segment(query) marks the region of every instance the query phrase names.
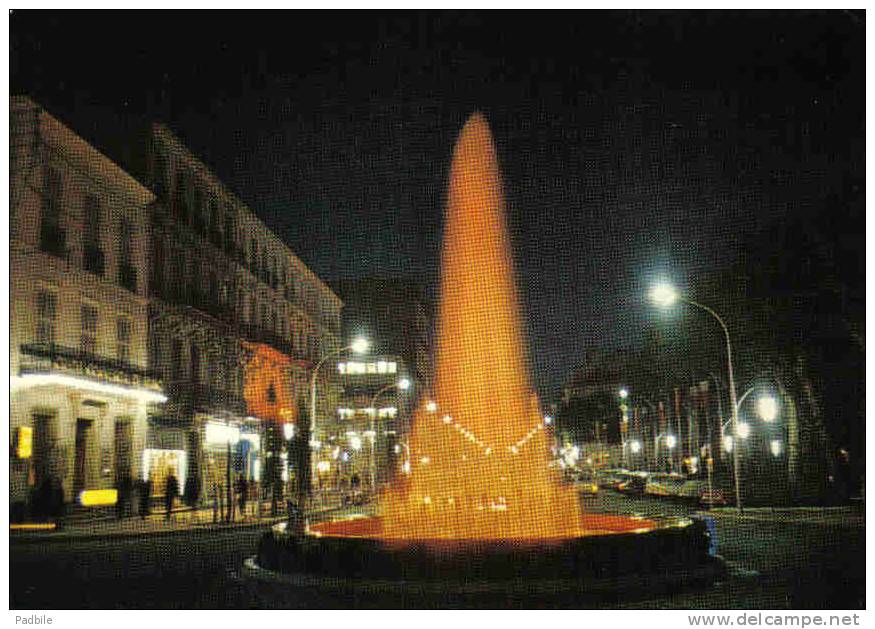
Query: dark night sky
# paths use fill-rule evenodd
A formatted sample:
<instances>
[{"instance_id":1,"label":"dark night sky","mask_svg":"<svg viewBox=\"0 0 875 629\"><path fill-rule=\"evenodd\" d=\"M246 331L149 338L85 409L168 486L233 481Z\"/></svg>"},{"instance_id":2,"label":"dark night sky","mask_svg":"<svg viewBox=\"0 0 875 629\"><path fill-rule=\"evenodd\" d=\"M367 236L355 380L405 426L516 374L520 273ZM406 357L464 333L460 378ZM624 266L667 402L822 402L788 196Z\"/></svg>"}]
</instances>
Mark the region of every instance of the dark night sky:
<instances>
[{"instance_id":1,"label":"dark night sky","mask_svg":"<svg viewBox=\"0 0 875 629\"><path fill-rule=\"evenodd\" d=\"M705 99L727 141L705 140L705 152L716 165L732 151L726 147L754 127L782 134L789 123L811 129L811 144L785 159L791 170L811 157L830 155L839 165L863 160L865 26L862 13L599 12L526 14L410 13L389 15L341 11L329 13L92 13L16 12L11 18L11 92L30 94L77 131L112 155L119 154L119 129L130 120L152 117L166 120L313 270L328 281L370 275L404 275L433 288L437 280L443 199L453 141L465 118L476 109L484 111L492 124L504 173L519 277L526 306L536 383L548 398L589 351L632 344L654 323L640 297L653 275L666 275L684 286L697 274L724 269L736 262L765 223L782 219L779 206L730 201L735 191L726 165L719 167L709 190L669 193L662 173L631 178L646 183L638 190L620 175L594 181L583 176L587 157L600 140L587 136L586 128L605 129L619 143L634 141L636 93L666 106L662 113L645 117L644 144L667 128L682 130L697 124L695 114L676 104L686 94ZM835 231L858 229L836 217ZM841 189L844 182L827 177L827 187ZM594 197L593 185L606 187Z\"/></svg>"}]
</instances>

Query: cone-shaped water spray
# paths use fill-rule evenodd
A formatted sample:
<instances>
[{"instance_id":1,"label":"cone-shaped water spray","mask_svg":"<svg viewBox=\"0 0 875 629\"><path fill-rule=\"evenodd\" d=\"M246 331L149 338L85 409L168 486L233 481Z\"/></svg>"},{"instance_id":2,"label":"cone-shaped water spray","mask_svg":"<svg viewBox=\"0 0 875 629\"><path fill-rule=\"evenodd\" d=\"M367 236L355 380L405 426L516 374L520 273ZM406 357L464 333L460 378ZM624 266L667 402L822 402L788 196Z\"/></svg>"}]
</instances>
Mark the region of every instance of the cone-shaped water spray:
<instances>
[{"instance_id":1,"label":"cone-shaped water spray","mask_svg":"<svg viewBox=\"0 0 875 629\"><path fill-rule=\"evenodd\" d=\"M454 150L445 219L434 397L435 406L424 402L415 415L409 446L410 464L400 486L383 497L383 537L447 539L562 538L581 534L579 504L575 492L561 486L549 467L549 443L537 400L530 385L506 219L503 192L496 153L488 124L481 114L473 114L465 124Z\"/></svg>"}]
</instances>

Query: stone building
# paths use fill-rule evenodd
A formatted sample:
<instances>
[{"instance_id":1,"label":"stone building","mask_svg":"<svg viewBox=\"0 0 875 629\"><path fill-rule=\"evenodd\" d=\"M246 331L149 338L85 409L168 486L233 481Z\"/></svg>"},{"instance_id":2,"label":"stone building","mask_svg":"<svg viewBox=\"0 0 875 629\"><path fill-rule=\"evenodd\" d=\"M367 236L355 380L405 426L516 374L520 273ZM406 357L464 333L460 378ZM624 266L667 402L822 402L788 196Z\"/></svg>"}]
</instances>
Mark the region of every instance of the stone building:
<instances>
[{"instance_id":1,"label":"stone building","mask_svg":"<svg viewBox=\"0 0 875 629\"><path fill-rule=\"evenodd\" d=\"M62 486L66 502L77 501L85 490L118 488L123 479L139 477L148 417L164 399L160 378L148 369L147 342L147 310L148 252L150 245L148 215L155 196L145 187L27 97L12 97L10 103L10 349L12 455L10 461L10 502L23 504L44 481L53 480Z\"/></svg>"},{"instance_id":2,"label":"stone building","mask_svg":"<svg viewBox=\"0 0 875 629\"><path fill-rule=\"evenodd\" d=\"M303 264L165 125L157 124L151 128L146 178L157 198L151 213L152 238L149 319L149 363L166 378L168 401L161 416L154 418L147 455L157 483L169 468L191 480L189 490L208 500L227 490L228 478L242 473L257 482L263 456L263 430L268 423L296 422L298 409L309 393L309 373L316 362L339 347L341 300ZM320 413L336 408L336 386L320 382ZM289 409L257 402L273 398L288 388ZM270 417L263 417L265 409L272 409ZM262 395L252 387L263 387Z\"/></svg>"},{"instance_id":3,"label":"stone building","mask_svg":"<svg viewBox=\"0 0 875 629\"><path fill-rule=\"evenodd\" d=\"M410 370L400 355L375 354L340 360L336 365L336 375L342 388L342 394L333 417L326 421L321 431L325 440L317 455L322 485L330 487L350 483L356 476L363 486L387 481L405 459L404 449L410 426L411 414L418 392Z\"/></svg>"}]
</instances>

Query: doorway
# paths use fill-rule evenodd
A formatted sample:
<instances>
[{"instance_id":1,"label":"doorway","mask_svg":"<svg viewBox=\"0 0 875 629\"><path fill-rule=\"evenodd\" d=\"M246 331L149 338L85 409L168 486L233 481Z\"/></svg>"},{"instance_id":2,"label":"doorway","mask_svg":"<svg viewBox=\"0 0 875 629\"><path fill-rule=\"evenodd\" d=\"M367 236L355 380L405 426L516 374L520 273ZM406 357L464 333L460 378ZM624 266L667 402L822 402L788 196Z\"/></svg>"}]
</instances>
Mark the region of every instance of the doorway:
<instances>
[{"instance_id":1,"label":"doorway","mask_svg":"<svg viewBox=\"0 0 875 629\"><path fill-rule=\"evenodd\" d=\"M73 489L74 497L79 495L80 492L86 488L87 480L87 473L88 451L91 440L91 433L93 425L93 421L88 419L76 419L75 450L74 468Z\"/></svg>"}]
</instances>

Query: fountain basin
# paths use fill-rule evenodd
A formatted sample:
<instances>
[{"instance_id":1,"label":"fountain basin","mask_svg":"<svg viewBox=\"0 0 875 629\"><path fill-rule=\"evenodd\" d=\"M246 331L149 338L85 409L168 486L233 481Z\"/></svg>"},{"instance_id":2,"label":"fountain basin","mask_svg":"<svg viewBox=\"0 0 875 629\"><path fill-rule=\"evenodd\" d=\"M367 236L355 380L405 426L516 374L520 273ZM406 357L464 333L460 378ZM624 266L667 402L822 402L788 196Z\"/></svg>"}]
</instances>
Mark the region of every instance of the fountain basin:
<instances>
[{"instance_id":1,"label":"fountain basin","mask_svg":"<svg viewBox=\"0 0 875 629\"><path fill-rule=\"evenodd\" d=\"M245 572L252 581L273 584L274 596L288 588L309 588L321 591L344 591L352 595L364 592L418 596L482 595L498 594L515 597L520 601L570 595L576 598L658 591L694 583L706 585L722 572L722 560L709 554L710 538L706 525L697 519L673 517L644 519L635 517L586 514L581 524L586 534L570 538L491 540L379 539L380 518L357 518L325 522L311 527L302 535L289 534L282 523L261 538L257 556L247 562ZM426 600L410 599L414 605L427 605Z\"/></svg>"}]
</instances>

